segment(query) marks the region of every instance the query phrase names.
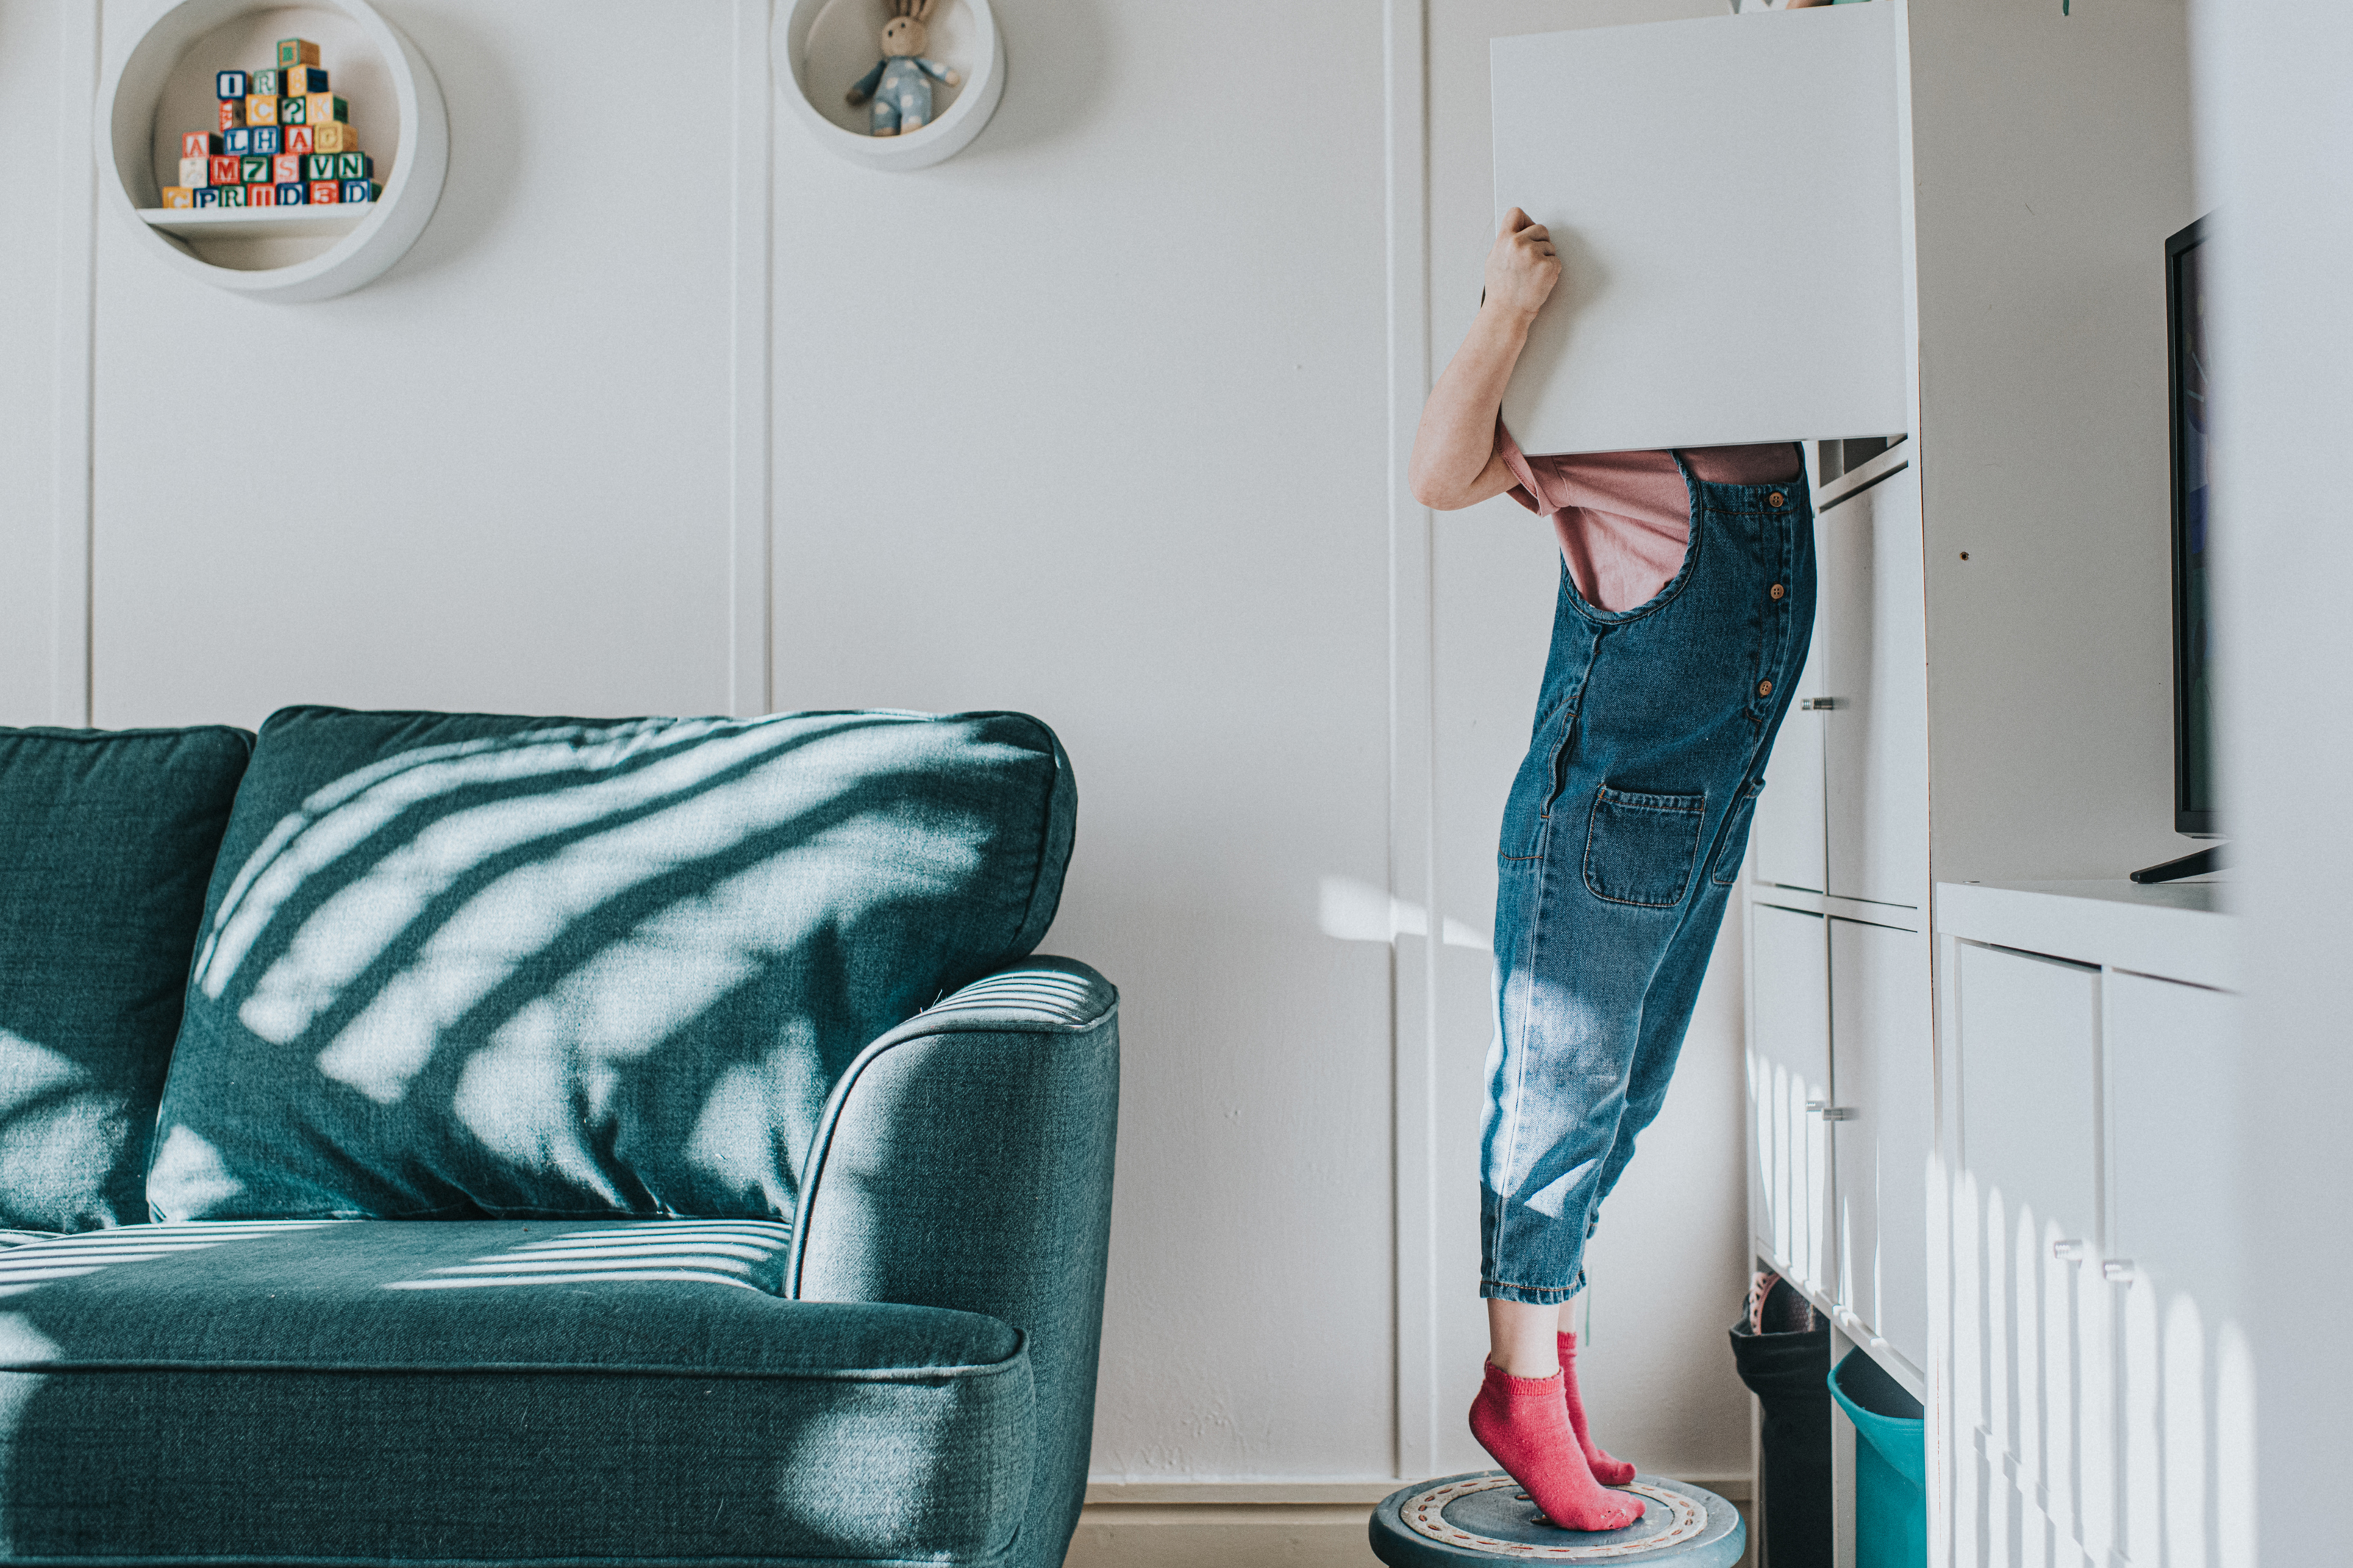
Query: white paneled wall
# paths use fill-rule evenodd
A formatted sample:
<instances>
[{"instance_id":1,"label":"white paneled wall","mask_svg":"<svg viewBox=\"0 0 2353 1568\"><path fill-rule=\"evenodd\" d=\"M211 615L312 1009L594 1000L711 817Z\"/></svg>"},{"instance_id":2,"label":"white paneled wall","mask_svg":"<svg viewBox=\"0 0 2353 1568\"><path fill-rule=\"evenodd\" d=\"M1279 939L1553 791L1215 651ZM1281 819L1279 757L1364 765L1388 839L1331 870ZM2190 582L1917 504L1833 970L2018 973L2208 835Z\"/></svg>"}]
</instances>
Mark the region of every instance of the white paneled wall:
<instances>
[{"instance_id":1,"label":"white paneled wall","mask_svg":"<svg viewBox=\"0 0 2353 1568\"><path fill-rule=\"evenodd\" d=\"M0 0L0 722L84 721L52 700L52 659L90 670L96 723L254 722L285 701L608 714L756 707L764 676L778 706L1018 707L1054 724L1076 760L1082 826L1053 949L1098 963L1126 994L1124 1126L1095 1468L1107 1480L1366 1480L1477 1463L1460 1418L1477 1380L1475 1148L1494 826L1540 672L1556 569L1547 529L1506 502L1434 522L1395 502L1391 410L1418 402L1419 352L1446 355L1472 310L1487 235L1485 37L1495 33L1714 12L1714 0L1617 0L1372 5L1037 0L1002 6L1009 85L994 123L960 158L912 175L858 171L816 151L779 115L768 146L743 142L765 74L765 0L380 0L431 61L448 101L453 153L443 202L416 249L373 287L316 306L261 306L174 279L104 222L75 237L75 143L91 85L60 66L92 0ZM1746 1410L1722 1343L1742 1271L1737 942L1727 941L1685 1052L1683 1076L1597 1241L1590 1401L1610 1442L1654 1468L1717 1479L1746 1469ZM1437 844L1439 1005L1395 1006L1394 978L1421 950L1331 918L1326 889L1399 889L1394 845ZM52 616L54 538L91 560L90 638ZM1398 1173L1431 1173L1435 1246L1398 1247ZM1430 1068L1436 1108L1391 1093L1401 1063ZM103 37L120 49L146 6L109 0ZM89 367L88 439L69 396ZM1412 721L1412 692L1435 691L1433 725Z\"/></svg>"}]
</instances>

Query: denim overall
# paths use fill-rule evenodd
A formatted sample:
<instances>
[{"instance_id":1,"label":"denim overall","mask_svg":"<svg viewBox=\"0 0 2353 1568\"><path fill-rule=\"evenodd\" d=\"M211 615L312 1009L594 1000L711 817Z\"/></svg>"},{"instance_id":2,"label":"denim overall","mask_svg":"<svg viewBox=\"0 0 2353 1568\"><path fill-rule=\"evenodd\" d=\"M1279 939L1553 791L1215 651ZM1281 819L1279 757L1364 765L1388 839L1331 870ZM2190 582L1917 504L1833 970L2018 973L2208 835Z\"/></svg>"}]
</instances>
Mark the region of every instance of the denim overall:
<instances>
[{"instance_id":1,"label":"denim overall","mask_svg":"<svg viewBox=\"0 0 2353 1568\"><path fill-rule=\"evenodd\" d=\"M1533 740L1504 811L1495 927L1496 1019L1482 1137L1482 1296L1539 1304L1562 1302L1581 1288L1584 1245L1641 1132L1659 1113L1741 861L1765 765L1807 655L1816 600L1812 523L1804 474L1784 484L1744 486L1700 482L1675 454L1690 495L1691 535L1682 570L1652 600L1625 612L1597 609L1579 595L1565 566Z\"/></svg>"}]
</instances>

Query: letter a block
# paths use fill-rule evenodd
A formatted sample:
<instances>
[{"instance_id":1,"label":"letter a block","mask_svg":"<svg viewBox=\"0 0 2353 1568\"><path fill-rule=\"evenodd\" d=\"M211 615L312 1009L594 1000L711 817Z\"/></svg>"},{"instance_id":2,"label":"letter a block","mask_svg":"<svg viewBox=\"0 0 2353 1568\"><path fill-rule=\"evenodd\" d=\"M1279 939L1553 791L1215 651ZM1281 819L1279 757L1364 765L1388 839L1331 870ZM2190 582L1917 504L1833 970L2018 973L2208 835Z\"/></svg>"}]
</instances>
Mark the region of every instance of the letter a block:
<instances>
[{"instance_id":1,"label":"letter a block","mask_svg":"<svg viewBox=\"0 0 2353 1568\"><path fill-rule=\"evenodd\" d=\"M280 68L306 66L316 67L321 61L320 47L314 42L294 37L279 40L277 46L277 63Z\"/></svg>"},{"instance_id":2,"label":"letter a block","mask_svg":"<svg viewBox=\"0 0 2353 1568\"><path fill-rule=\"evenodd\" d=\"M215 153L227 150L220 145L221 138L219 133L203 132L185 132L181 140L181 156L183 160L206 158Z\"/></svg>"},{"instance_id":3,"label":"letter a block","mask_svg":"<svg viewBox=\"0 0 2353 1568\"><path fill-rule=\"evenodd\" d=\"M165 209L188 209L194 206L194 192L191 187L180 186L163 187L161 192L162 205Z\"/></svg>"},{"instance_id":4,"label":"letter a block","mask_svg":"<svg viewBox=\"0 0 2353 1568\"><path fill-rule=\"evenodd\" d=\"M293 154L308 154L315 151L312 129L305 125L290 125L282 128L284 141L283 153Z\"/></svg>"}]
</instances>

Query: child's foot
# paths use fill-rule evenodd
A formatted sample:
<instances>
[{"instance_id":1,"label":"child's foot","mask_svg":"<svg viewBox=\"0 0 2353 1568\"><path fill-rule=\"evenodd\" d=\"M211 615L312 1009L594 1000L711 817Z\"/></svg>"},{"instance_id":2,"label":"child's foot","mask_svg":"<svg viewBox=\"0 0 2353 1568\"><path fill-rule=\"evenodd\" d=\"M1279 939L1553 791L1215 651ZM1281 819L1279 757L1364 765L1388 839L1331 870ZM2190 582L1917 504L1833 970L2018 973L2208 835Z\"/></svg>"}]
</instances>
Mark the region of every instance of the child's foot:
<instances>
[{"instance_id":1,"label":"child's foot","mask_svg":"<svg viewBox=\"0 0 2353 1568\"><path fill-rule=\"evenodd\" d=\"M1567 1411L1570 1426L1592 1476L1604 1487L1622 1487L1634 1480L1636 1466L1614 1458L1596 1444L1589 1435L1588 1420L1583 1407L1575 1373L1576 1341L1574 1333L1563 1331L1558 1336L1558 1355L1563 1375Z\"/></svg>"},{"instance_id":2,"label":"child's foot","mask_svg":"<svg viewBox=\"0 0 2353 1568\"><path fill-rule=\"evenodd\" d=\"M1594 1479L1567 1417L1562 1373L1542 1379L1514 1378L1490 1363L1484 1368L1484 1383L1469 1414L1472 1434L1496 1461L1523 1488L1551 1524L1572 1530L1592 1531L1622 1529L1641 1516L1645 1505L1638 1499L1608 1490Z\"/></svg>"}]
</instances>

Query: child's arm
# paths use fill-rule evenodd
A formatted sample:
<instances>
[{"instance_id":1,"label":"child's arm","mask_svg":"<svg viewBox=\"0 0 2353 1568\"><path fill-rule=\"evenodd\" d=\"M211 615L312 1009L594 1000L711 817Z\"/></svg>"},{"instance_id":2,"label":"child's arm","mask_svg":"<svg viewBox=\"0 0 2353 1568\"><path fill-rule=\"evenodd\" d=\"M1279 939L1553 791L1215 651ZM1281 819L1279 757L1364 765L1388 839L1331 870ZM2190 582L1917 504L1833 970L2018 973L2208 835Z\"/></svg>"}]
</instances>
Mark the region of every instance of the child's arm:
<instances>
[{"instance_id":1,"label":"child's arm","mask_svg":"<svg viewBox=\"0 0 2353 1568\"><path fill-rule=\"evenodd\" d=\"M1409 481L1417 500L1436 510L1456 510L1508 490L1516 481L1496 449L1494 436L1501 400L1535 316L1559 278L1560 263L1547 231L1515 206L1507 216L1485 265L1485 298L1464 342L1431 391L1419 426L1409 468Z\"/></svg>"}]
</instances>

